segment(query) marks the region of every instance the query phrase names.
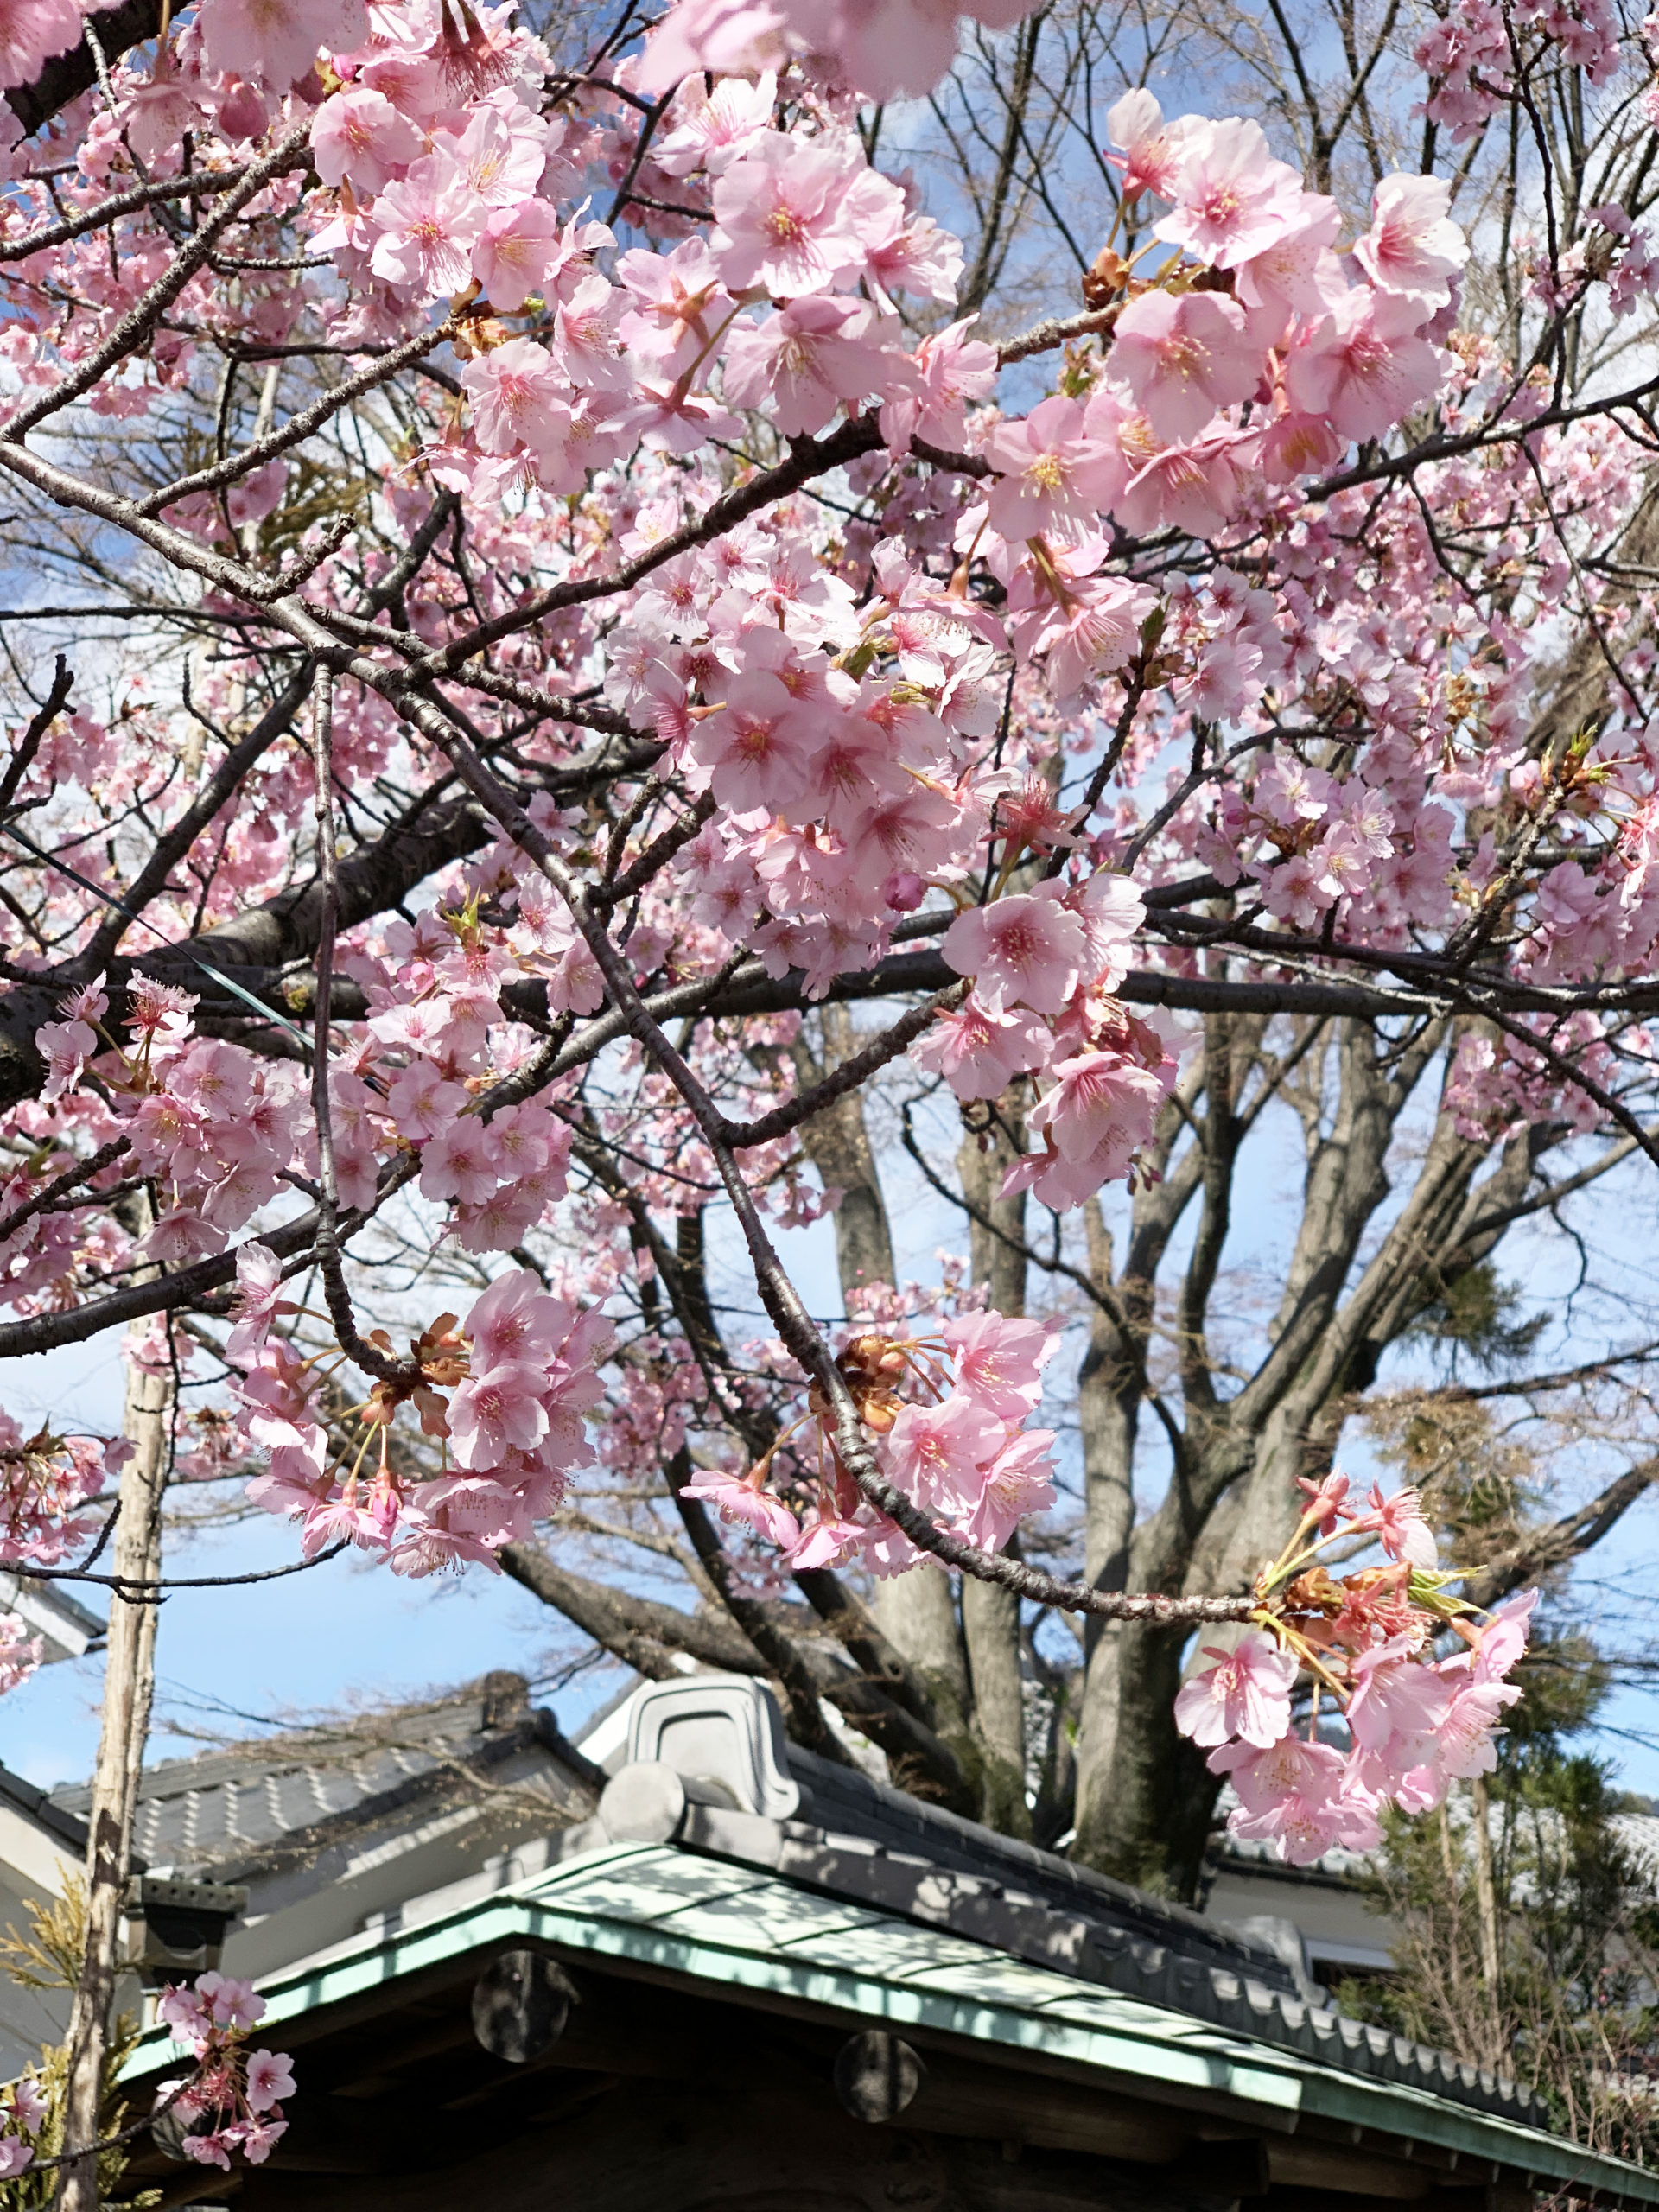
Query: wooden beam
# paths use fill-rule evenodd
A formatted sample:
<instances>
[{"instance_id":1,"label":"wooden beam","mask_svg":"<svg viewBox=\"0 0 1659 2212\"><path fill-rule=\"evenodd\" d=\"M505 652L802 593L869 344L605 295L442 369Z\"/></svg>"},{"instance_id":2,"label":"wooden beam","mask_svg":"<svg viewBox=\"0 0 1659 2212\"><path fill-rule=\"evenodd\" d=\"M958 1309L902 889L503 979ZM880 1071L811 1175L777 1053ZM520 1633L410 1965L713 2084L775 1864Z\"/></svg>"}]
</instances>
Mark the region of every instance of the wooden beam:
<instances>
[{"instance_id":1,"label":"wooden beam","mask_svg":"<svg viewBox=\"0 0 1659 2212\"><path fill-rule=\"evenodd\" d=\"M1391 2159L1370 2151L1351 2149L1293 2138L1288 2140L1274 2139L1267 2146L1271 2183L1317 2190L1334 2190L1388 2203L1416 2202L1427 2197L1436 2183L1434 2171L1422 2164Z\"/></svg>"}]
</instances>

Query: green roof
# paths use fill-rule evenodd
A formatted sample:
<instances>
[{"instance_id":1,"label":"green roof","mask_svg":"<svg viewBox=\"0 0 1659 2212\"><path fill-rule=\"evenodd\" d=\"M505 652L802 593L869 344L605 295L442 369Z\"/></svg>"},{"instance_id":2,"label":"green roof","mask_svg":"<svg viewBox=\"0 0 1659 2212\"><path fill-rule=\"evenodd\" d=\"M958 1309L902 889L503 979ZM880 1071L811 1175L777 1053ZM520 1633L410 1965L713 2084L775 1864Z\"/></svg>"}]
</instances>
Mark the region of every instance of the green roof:
<instances>
[{"instance_id":1,"label":"green roof","mask_svg":"<svg viewBox=\"0 0 1659 2212\"><path fill-rule=\"evenodd\" d=\"M864 2026L880 2020L1096 2069L1119 2088L1156 2082L1164 2101L1185 2091L1198 2103L1223 2098L1266 2130L1287 2133L1309 2114L1605 2192L1635 2204L1659 2205L1659 2174L1586 2151L1569 2141L1398 2083L1368 2078L1110 1990L867 1905L835 1899L749 1866L660 1845L621 1843L588 1851L532 1878L393 1932L374 1930L260 1983L269 2007L261 2031L379 1991L396 2003L399 1983L477 1951L526 1940L668 1973L690 1981L837 2012ZM145 2037L126 2069L133 2075L157 2071L166 2040L157 2030Z\"/></svg>"}]
</instances>

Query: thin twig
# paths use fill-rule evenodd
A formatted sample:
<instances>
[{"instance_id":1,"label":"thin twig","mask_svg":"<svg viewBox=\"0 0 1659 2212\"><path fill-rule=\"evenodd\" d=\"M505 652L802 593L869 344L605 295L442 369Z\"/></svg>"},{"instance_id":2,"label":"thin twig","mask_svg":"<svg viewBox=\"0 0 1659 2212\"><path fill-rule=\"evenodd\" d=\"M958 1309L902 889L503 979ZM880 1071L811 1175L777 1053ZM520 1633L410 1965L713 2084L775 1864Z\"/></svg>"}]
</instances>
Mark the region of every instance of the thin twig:
<instances>
[{"instance_id":1,"label":"thin twig","mask_svg":"<svg viewBox=\"0 0 1659 2212\"><path fill-rule=\"evenodd\" d=\"M0 813L10 806L48 730L67 703L73 684L73 677L63 655L56 656L54 676L48 698L29 724L0 780Z\"/></svg>"}]
</instances>

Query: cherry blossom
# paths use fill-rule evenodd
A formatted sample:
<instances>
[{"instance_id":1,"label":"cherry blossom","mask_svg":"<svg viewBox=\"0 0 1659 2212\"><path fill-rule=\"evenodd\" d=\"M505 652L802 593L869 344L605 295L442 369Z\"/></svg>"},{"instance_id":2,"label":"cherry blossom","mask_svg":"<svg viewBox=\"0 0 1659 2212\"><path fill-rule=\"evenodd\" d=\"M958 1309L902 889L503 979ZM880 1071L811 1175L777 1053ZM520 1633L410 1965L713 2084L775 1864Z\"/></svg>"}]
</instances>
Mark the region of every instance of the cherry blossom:
<instances>
[{"instance_id":1,"label":"cherry blossom","mask_svg":"<svg viewBox=\"0 0 1659 2212\"><path fill-rule=\"evenodd\" d=\"M0 19L0 89L32 85L46 60L79 43L82 26L79 10L71 0L10 0Z\"/></svg>"},{"instance_id":2,"label":"cherry blossom","mask_svg":"<svg viewBox=\"0 0 1659 2212\"><path fill-rule=\"evenodd\" d=\"M1205 1654L1216 1663L1190 1678L1176 1698L1177 1725L1199 1745L1208 1748L1236 1739L1264 1750L1274 1745L1287 1734L1290 1723L1290 1693L1297 1671L1294 1660L1266 1635L1252 1630L1230 1651L1206 1645Z\"/></svg>"},{"instance_id":3,"label":"cherry blossom","mask_svg":"<svg viewBox=\"0 0 1659 2212\"><path fill-rule=\"evenodd\" d=\"M382 94L372 89L347 89L331 96L319 111L312 129L312 149L318 173L326 183L338 187L349 176L354 191L376 194L422 156L423 141L413 124Z\"/></svg>"},{"instance_id":4,"label":"cherry blossom","mask_svg":"<svg viewBox=\"0 0 1659 2212\"><path fill-rule=\"evenodd\" d=\"M237 1299L233 1313L234 1325L226 1343L226 1357L234 1363L252 1363L277 1316L296 1312L294 1303L280 1299L281 1266L275 1255L263 1243L250 1241L238 1248L237 1255Z\"/></svg>"},{"instance_id":5,"label":"cherry blossom","mask_svg":"<svg viewBox=\"0 0 1659 2212\"><path fill-rule=\"evenodd\" d=\"M1112 372L1123 378L1160 437L1175 442L1203 431L1217 410L1253 396L1261 378L1261 359L1247 341L1245 313L1233 302L1214 294L1190 293L1179 296L1154 289L1130 302L1116 321L1111 357Z\"/></svg>"},{"instance_id":6,"label":"cherry blossom","mask_svg":"<svg viewBox=\"0 0 1659 2212\"><path fill-rule=\"evenodd\" d=\"M470 194L454 161L445 154L432 154L414 163L403 178L390 184L374 200L374 215L378 231L369 263L375 276L421 302L461 291L470 279L471 251L486 220Z\"/></svg>"},{"instance_id":7,"label":"cherry blossom","mask_svg":"<svg viewBox=\"0 0 1659 2212\"><path fill-rule=\"evenodd\" d=\"M41 1638L29 1636L26 1623L14 1612L0 1613L0 1694L19 1686L38 1669L44 1655Z\"/></svg>"},{"instance_id":8,"label":"cherry blossom","mask_svg":"<svg viewBox=\"0 0 1659 2212\"><path fill-rule=\"evenodd\" d=\"M1211 1771L1228 1777L1238 1801L1228 1821L1231 1834L1274 1842L1292 1864L1306 1863L1335 1844L1366 1850L1376 1841L1383 1805L1418 1813L1440 1804L1451 1783L1494 1770L1502 1717L1522 1693L1507 1677L1524 1655L1536 1592L1520 1593L1483 1618L1452 1593L1460 1577L1440 1572L1415 1491L1371 1491L1365 1511L1350 1500L1348 1478L1338 1472L1298 1483L1307 1502L1287 1548L1256 1579L1262 1627L1248 1631L1232 1651L1205 1649L1215 1665L1193 1673L1177 1697L1176 1724L1209 1752ZM1384 1561L1333 1577L1318 1559L1326 1545L1357 1536L1377 1536ZM1303 1669L1315 1686L1314 1724L1306 1740L1294 1732L1293 1692ZM1332 1695L1346 1749L1319 1731L1319 1698ZM1461 1648L1438 1658L1434 1643L1451 1631Z\"/></svg>"},{"instance_id":9,"label":"cherry blossom","mask_svg":"<svg viewBox=\"0 0 1659 2212\"><path fill-rule=\"evenodd\" d=\"M992 1413L1006 1420L1021 1420L1040 1402L1042 1370L1058 1347L1058 1338L1043 1322L1011 1319L990 1311L962 1314L943 1324L942 1339L955 1360L959 1386L983 1402Z\"/></svg>"},{"instance_id":10,"label":"cherry blossom","mask_svg":"<svg viewBox=\"0 0 1659 2212\"><path fill-rule=\"evenodd\" d=\"M847 194L855 171L849 153L836 146L801 148L781 134L769 131L756 137L715 181L712 205L718 226L710 248L724 283L735 291L757 283L775 297L820 292L861 265L862 248L848 219Z\"/></svg>"},{"instance_id":11,"label":"cherry blossom","mask_svg":"<svg viewBox=\"0 0 1659 2212\"><path fill-rule=\"evenodd\" d=\"M1369 1511L1353 1515L1351 1524L1356 1532L1376 1530L1389 1558L1406 1558L1416 1566L1433 1570L1439 1562L1433 1533L1422 1516L1418 1492L1408 1488L1385 1497L1379 1485L1374 1484L1369 1497Z\"/></svg>"},{"instance_id":12,"label":"cherry blossom","mask_svg":"<svg viewBox=\"0 0 1659 2212\"><path fill-rule=\"evenodd\" d=\"M1120 172L1124 199L1132 202L1147 190L1166 200L1173 199L1185 156L1186 143L1200 127L1198 118L1188 117L1166 124L1160 103L1151 92L1143 88L1126 93L1107 111L1106 123L1109 139L1118 150L1109 157Z\"/></svg>"},{"instance_id":13,"label":"cherry blossom","mask_svg":"<svg viewBox=\"0 0 1659 2212\"><path fill-rule=\"evenodd\" d=\"M1240 1800L1239 1807L1229 1816L1229 1833L1243 1840L1273 1841L1288 1865L1308 1865L1334 1847L1366 1852L1381 1841L1381 1828L1374 1801L1351 1783L1342 1757L1329 1746L1287 1736L1268 1749L1256 1750L1241 1742L1224 1745L1210 1754L1211 1770L1227 1776Z\"/></svg>"},{"instance_id":14,"label":"cherry blossom","mask_svg":"<svg viewBox=\"0 0 1659 2212\"><path fill-rule=\"evenodd\" d=\"M1109 506L1122 483L1122 467L1108 446L1087 435L1083 409L1061 394L1042 401L1024 420L999 424L987 442L987 456L1001 474L989 492L989 516L992 525L1009 538L1057 536L1064 540L1086 535L1103 508Z\"/></svg>"},{"instance_id":15,"label":"cherry blossom","mask_svg":"<svg viewBox=\"0 0 1659 2212\"><path fill-rule=\"evenodd\" d=\"M204 0L200 18L202 48L207 66L283 90L308 74L325 40L345 50L367 38L368 19L365 0L329 0L326 7L315 0Z\"/></svg>"},{"instance_id":16,"label":"cherry blossom","mask_svg":"<svg viewBox=\"0 0 1659 2212\"><path fill-rule=\"evenodd\" d=\"M944 958L958 973L974 976L976 995L986 1006L1001 1013L1005 1004L1024 1005L1040 1014L1058 1014L1071 997L1085 953L1085 937L1077 919L1061 905L1058 887L1045 887L1042 893L1010 895L989 907L971 908L953 920L942 943Z\"/></svg>"},{"instance_id":17,"label":"cherry blossom","mask_svg":"<svg viewBox=\"0 0 1659 2212\"><path fill-rule=\"evenodd\" d=\"M712 1473L702 1475L682 1486L681 1495L715 1505L725 1521L747 1523L767 1539L787 1548L798 1546L801 1532L798 1520L786 1506L752 1479L738 1480Z\"/></svg>"},{"instance_id":18,"label":"cherry blossom","mask_svg":"<svg viewBox=\"0 0 1659 2212\"><path fill-rule=\"evenodd\" d=\"M808 0L677 0L650 48L641 82L659 92L701 68L736 72L770 67L793 53L820 60L875 99L928 91L948 67L956 50L959 21L964 16L995 29L1006 29L1030 11L1031 0L835 0L826 7Z\"/></svg>"},{"instance_id":19,"label":"cherry blossom","mask_svg":"<svg viewBox=\"0 0 1659 2212\"><path fill-rule=\"evenodd\" d=\"M1235 118L1189 130L1165 195L1174 202L1173 211L1154 225L1154 235L1219 268L1232 269L1269 250L1293 226L1301 211L1302 187L1297 172L1270 156L1262 127L1251 119Z\"/></svg>"},{"instance_id":20,"label":"cherry blossom","mask_svg":"<svg viewBox=\"0 0 1659 2212\"><path fill-rule=\"evenodd\" d=\"M988 1008L972 993L959 1009L940 1014L910 1054L913 1065L941 1074L958 1097L966 1101L999 1096L1016 1075L1043 1065L1050 1050L1048 1032L1033 1016L1017 1011Z\"/></svg>"},{"instance_id":21,"label":"cherry blossom","mask_svg":"<svg viewBox=\"0 0 1659 2212\"><path fill-rule=\"evenodd\" d=\"M1057 1440L1052 1430L1025 1429L1007 1440L998 1453L978 1473L979 1495L961 1522L963 1532L970 1542L988 1551L999 1551L1022 1522L1048 1511L1056 1503L1052 1452Z\"/></svg>"},{"instance_id":22,"label":"cherry blossom","mask_svg":"<svg viewBox=\"0 0 1659 2212\"><path fill-rule=\"evenodd\" d=\"M164 1988L156 2004L158 2022L169 2030L174 2041L192 2050L195 2071L183 2080L162 2083L156 2101L185 2125L181 2145L188 2159L231 2171L232 2155L238 2152L251 2164L262 2164L287 2130L280 2103L296 2091L291 2060L285 2055L246 2049L247 2036L264 2015L266 2003L245 1980L210 1972L199 1977L193 1987L175 1985Z\"/></svg>"},{"instance_id":23,"label":"cherry blossom","mask_svg":"<svg viewBox=\"0 0 1659 2212\"><path fill-rule=\"evenodd\" d=\"M1460 228L1450 219L1450 188L1443 179L1395 175L1386 178L1375 188L1371 229L1353 246L1354 259L1379 290L1401 296L1431 311L1444 306L1450 298L1452 283L1469 259L1469 245Z\"/></svg>"},{"instance_id":24,"label":"cherry blossom","mask_svg":"<svg viewBox=\"0 0 1659 2212\"><path fill-rule=\"evenodd\" d=\"M1287 360L1287 386L1294 403L1308 413L1326 416L1339 435L1356 440L1378 435L1411 408L1433 397L1445 373L1433 347L1418 334L1422 311L1408 296L1375 294L1357 288L1311 328Z\"/></svg>"},{"instance_id":25,"label":"cherry blossom","mask_svg":"<svg viewBox=\"0 0 1659 2212\"><path fill-rule=\"evenodd\" d=\"M980 1471L1002 1441L1002 1424L975 1395L964 1391L954 1393L935 1406L907 1404L899 1410L887 1439L886 1456L903 1488L925 1503L949 1508L977 1488Z\"/></svg>"}]
</instances>

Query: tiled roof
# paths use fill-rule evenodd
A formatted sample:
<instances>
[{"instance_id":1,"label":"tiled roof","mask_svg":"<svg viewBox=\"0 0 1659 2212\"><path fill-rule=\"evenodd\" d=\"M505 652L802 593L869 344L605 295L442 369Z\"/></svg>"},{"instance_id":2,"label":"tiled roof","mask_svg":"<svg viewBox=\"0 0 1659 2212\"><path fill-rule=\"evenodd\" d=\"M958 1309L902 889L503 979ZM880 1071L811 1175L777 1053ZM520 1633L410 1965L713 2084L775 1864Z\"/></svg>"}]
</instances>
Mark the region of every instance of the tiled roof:
<instances>
[{"instance_id":1,"label":"tiled roof","mask_svg":"<svg viewBox=\"0 0 1659 2212\"><path fill-rule=\"evenodd\" d=\"M692 1853L743 1862L795 1885L892 1915L1018 1961L1335 2068L1527 2125L1541 2118L1534 2100L1513 2083L1306 2000L1288 1966L1268 1948L1196 1915L789 1745L788 1769L801 1789L798 1818L779 1820L692 1802L673 1840ZM538 1745L569 1779L602 1785L606 1778L560 1735L550 1714L531 1712L522 1677L498 1674L447 1700L218 1751L149 1769L143 1781L136 1847L152 1871L165 1866L226 1879L316 1858L332 1840L466 1789L482 1773ZM552 1855L589 1849L607 1838L603 1801L598 1821L573 1829L567 1802ZM58 1790L49 1802L59 1821L85 1812L88 1790ZM1363 1863L1344 1853L1319 1864L1327 1874L1352 1873Z\"/></svg>"},{"instance_id":2,"label":"tiled roof","mask_svg":"<svg viewBox=\"0 0 1659 2212\"><path fill-rule=\"evenodd\" d=\"M1169 1946L1186 1959L1255 1974L1271 1986L1293 1993L1296 1986L1286 1965L1268 1946L1236 1936L1213 1920L1029 1844L1006 1836L790 1745L789 1768L804 1789L800 1819L840 1837L859 1837L925 1859L931 1865L1002 1885L1028 1897L1112 1923L1127 1940Z\"/></svg>"},{"instance_id":3,"label":"tiled roof","mask_svg":"<svg viewBox=\"0 0 1659 2212\"><path fill-rule=\"evenodd\" d=\"M1249 1866L1284 1880L1350 1883L1376 1870L1373 1855L1337 1847L1300 1866L1287 1866L1270 1842L1224 1836L1211 1848L1211 1863L1221 1867L1228 1865Z\"/></svg>"},{"instance_id":4,"label":"tiled roof","mask_svg":"<svg viewBox=\"0 0 1659 2212\"><path fill-rule=\"evenodd\" d=\"M365 1826L416 1802L463 1791L477 1775L538 1744L578 1773L587 1764L560 1736L551 1714L531 1711L524 1678L505 1673L488 1675L449 1699L238 1745L146 1769L141 1783L134 1840L136 1853L150 1870L168 1867L238 1878L267 1866L306 1859L344 1828ZM57 1789L50 1800L60 1815L84 1816L91 1799L89 1785Z\"/></svg>"},{"instance_id":5,"label":"tiled roof","mask_svg":"<svg viewBox=\"0 0 1659 2212\"><path fill-rule=\"evenodd\" d=\"M1279 2047L1348 2073L1421 2091L1523 2125L1545 2125L1541 2102L1513 2082L1300 1998L1280 1960L1224 1935L1217 1925L1099 1878L1078 1881L1063 1905L995 1864L1000 1850L987 1851L979 1873L942 1867L938 1856L827 1831L815 1823L829 1817L823 1805L811 1807L812 1821L776 1821L690 1802L674 1840L691 1850L766 1869L791 1882L917 1921L1020 1960ZM596 1821L563 1838L563 1851L589 1850L605 1832L606 1801ZM1141 1931L1151 1915L1162 1916L1161 1938Z\"/></svg>"}]
</instances>

